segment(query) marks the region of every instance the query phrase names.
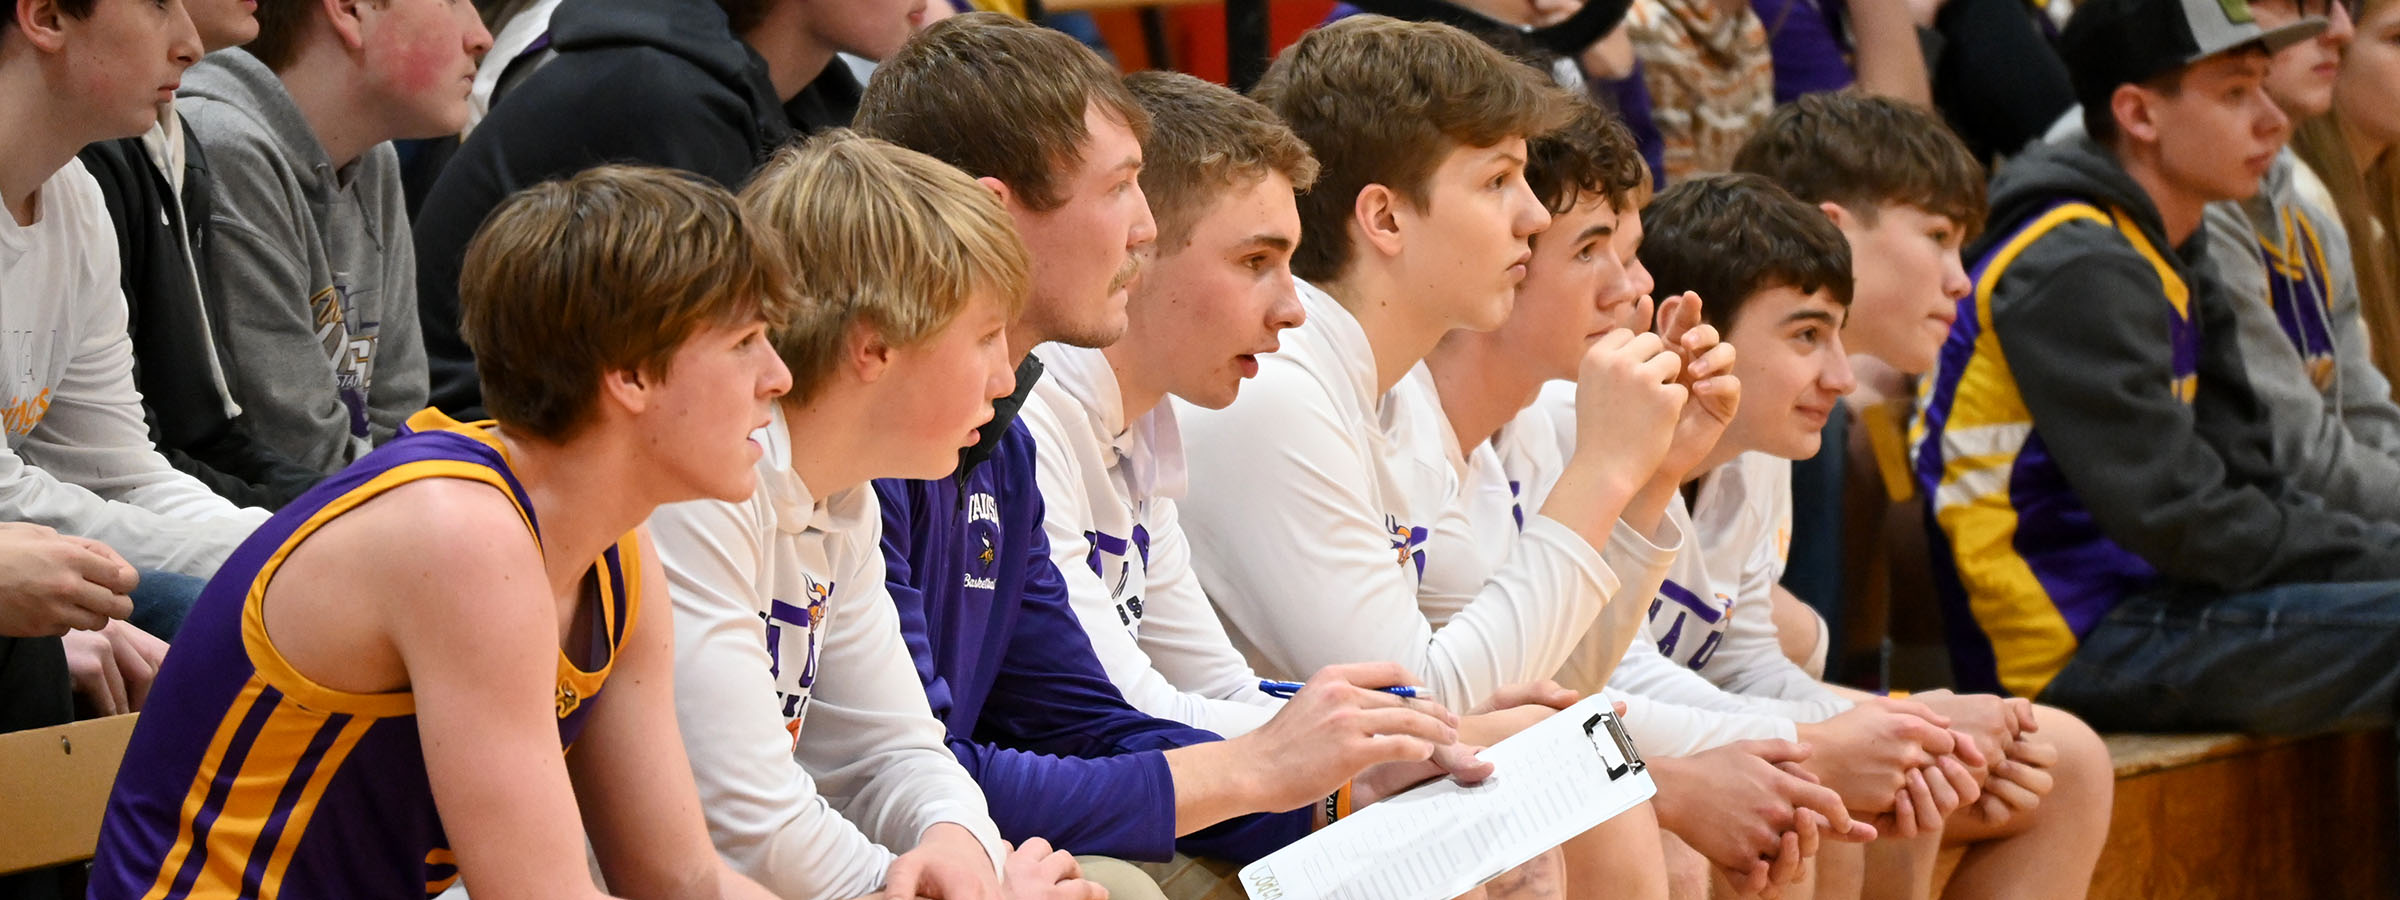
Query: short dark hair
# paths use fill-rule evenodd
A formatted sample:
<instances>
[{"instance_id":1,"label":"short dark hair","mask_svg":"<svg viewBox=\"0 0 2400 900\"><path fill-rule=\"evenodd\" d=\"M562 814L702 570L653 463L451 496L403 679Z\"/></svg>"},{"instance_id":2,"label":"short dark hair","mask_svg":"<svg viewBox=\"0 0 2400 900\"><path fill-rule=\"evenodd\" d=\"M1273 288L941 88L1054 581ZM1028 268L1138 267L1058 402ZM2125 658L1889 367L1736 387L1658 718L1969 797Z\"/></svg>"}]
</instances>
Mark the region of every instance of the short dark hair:
<instances>
[{"instance_id":1,"label":"short dark hair","mask_svg":"<svg viewBox=\"0 0 2400 900\"><path fill-rule=\"evenodd\" d=\"M1274 60L1253 94L1278 114L1309 147L1322 165L1316 185L1297 199L1303 236L1292 260L1292 270L1303 279L1322 280L1337 277L1352 255L1347 225L1360 193L1370 184L1382 184L1421 210L1427 202L1427 180L1449 154L1460 147L1487 147L1511 137L1533 138L1557 128L1566 118L1562 91L1540 73L1453 26L1359 14L1309 32Z\"/></svg>"},{"instance_id":2,"label":"short dark hair","mask_svg":"<svg viewBox=\"0 0 2400 900\"><path fill-rule=\"evenodd\" d=\"M253 14L258 24L258 35L240 47L273 71L280 72L296 61L309 18L318 14L320 4L311 0L260 0Z\"/></svg>"},{"instance_id":3,"label":"short dark hair","mask_svg":"<svg viewBox=\"0 0 2400 900\"><path fill-rule=\"evenodd\" d=\"M1880 205L1903 204L1950 219L1972 236L1987 214L1986 176L1980 163L1943 121L1928 110L1900 101L1847 90L1806 95L1777 109L1735 155L1732 170L1761 175L1808 204L1836 203L1872 225Z\"/></svg>"},{"instance_id":4,"label":"short dark hair","mask_svg":"<svg viewBox=\"0 0 2400 900\"><path fill-rule=\"evenodd\" d=\"M2113 147L2121 131L2114 117L2112 88L2110 94L2099 101L2083 103L2079 112L2087 136L2102 147ZM2139 82L2139 86L2164 96L2173 97L2180 93L2185 75L2190 71L2190 66L2184 66Z\"/></svg>"},{"instance_id":5,"label":"short dark hair","mask_svg":"<svg viewBox=\"0 0 2400 900\"><path fill-rule=\"evenodd\" d=\"M1613 207L1620 210L1642 203L1651 181L1639 149L1629 129L1616 116L1585 97L1577 96L1566 101L1572 115L1563 127L1530 139L1525 177L1530 187L1554 215L1570 212L1579 196L1597 192Z\"/></svg>"},{"instance_id":6,"label":"short dark hair","mask_svg":"<svg viewBox=\"0 0 2400 900\"><path fill-rule=\"evenodd\" d=\"M1740 173L1687 178L1659 195L1644 212L1645 234L1640 259L1656 281L1655 295L1663 298L1691 290L1701 297L1705 320L1728 334L1745 303L1759 292L1786 286L1808 294L1828 290L1839 305L1848 306L1854 289L1848 241L1827 216L1759 175Z\"/></svg>"},{"instance_id":7,"label":"short dark hair","mask_svg":"<svg viewBox=\"0 0 2400 900\"><path fill-rule=\"evenodd\" d=\"M1080 146L1089 137L1085 115L1092 106L1129 128L1138 140L1148 137L1148 117L1107 62L1070 36L997 13L977 12L946 18L913 37L889 60L879 66L863 93L855 119L858 131L932 156L978 177L993 177L1005 183L1023 205L1036 210L1054 209L1066 202L1060 174L1079 161Z\"/></svg>"},{"instance_id":8,"label":"short dark hair","mask_svg":"<svg viewBox=\"0 0 2400 900\"><path fill-rule=\"evenodd\" d=\"M97 0L58 0L58 6L65 15L78 20L88 19ZM0 32L15 28L15 8L24 0L15 0L10 15L0 19Z\"/></svg>"}]
</instances>

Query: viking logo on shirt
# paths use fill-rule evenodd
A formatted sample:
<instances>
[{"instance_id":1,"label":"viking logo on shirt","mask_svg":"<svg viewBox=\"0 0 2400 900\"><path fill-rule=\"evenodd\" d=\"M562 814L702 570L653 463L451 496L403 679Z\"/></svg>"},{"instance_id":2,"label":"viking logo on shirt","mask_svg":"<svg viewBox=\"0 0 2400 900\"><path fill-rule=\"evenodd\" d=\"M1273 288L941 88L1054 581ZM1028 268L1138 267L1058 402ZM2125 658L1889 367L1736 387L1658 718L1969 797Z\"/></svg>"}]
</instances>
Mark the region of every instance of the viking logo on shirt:
<instances>
[{"instance_id":1,"label":"viking logo on shirt","mask_svg":"<svg viewBox=\"0 0 2400 900\"><path fill-rule=\"evenodd\" d=\"M1426 563L1423 546L1429 535L1426 528L1404 525L1391 516L1386 515L1385 529L1391 540L1391 548L1395 554L1397 564L1407 567L1413 559L1416 575L1422 579Z\"/></svg>"},{"instance_id":2,"label":"viking logo on shirt","mask_svg":"<svg viewBox=\"0 0 2400 900\"><path fill-rule=\"evenodd\" d=\"M1138 594L1141 586L1134 583L1132 560L1137 557L1147 571L1151 538L1145 526L1135 525L1130 538L1114 536L1098 530L1084 531L1084 537L1092 545L1086 561L1091 570L1107 583L1122 625L1137 636L1143 613L1143 603Z\"/></svg>"},{"instance_id":3,"label":"viking logo on shirt","mask_svg":"<svg viewBox=\"0 0 2400 900\"><path fill-rule=\"evenodd\" d=\"M765 638L770 659L770 669L788 726L796 734L812 689L818 660L819 639L825 624L835 585L803 574L803 595L797 604L780 599L771 599L769 612L760 614L766 625Z\"/></svg>"},{"instance_id":4,"label":"viking logo on shirt","mask_svg":"<svg viewBox=\"0 0 2400 900\"><path fill-rule=\"evenodd\" d=\"M1657 635L1658 650L1664 656L1695 670L1705 667L1716 651L1730 622L1730 609L1734 600L1728 595L1718 592L1705 600L1686 587L1669 580L1662 582L1659 593L1648 613L1652 633Z\"/></svg>"},{"instance_id":5,"label":"viking logo on shirt","mask_svg":"<svg viewBox=\"0 0 2400 900\"><path fill-rule=\"evenodd\" d=\"M972 554L971 563L963 577L963 585L967 588L987 591L995 589L994 567L1000 550L997 502L991 494L978 492L967 497L968 529L974 540L969 542L968 548Z\"/></svg>"}]
</instances>

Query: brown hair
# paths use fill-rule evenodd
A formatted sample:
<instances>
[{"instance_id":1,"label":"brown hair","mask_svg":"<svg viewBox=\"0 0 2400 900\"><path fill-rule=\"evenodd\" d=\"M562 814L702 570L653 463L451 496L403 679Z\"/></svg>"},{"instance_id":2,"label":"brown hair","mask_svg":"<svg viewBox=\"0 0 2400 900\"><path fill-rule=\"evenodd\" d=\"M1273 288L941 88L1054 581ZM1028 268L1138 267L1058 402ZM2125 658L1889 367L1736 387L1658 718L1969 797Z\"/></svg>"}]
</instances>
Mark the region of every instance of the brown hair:
<instances>
[{"instance_id":1,"label":"brown hair","mask_svg":"<svg viewBox=\"0 0 2400 900\"><path fill-rule=\"evenodd\" d=\"M957 316L976 292L990 292L1012 318L1030 286L1028 253L995 194L961 171L924 154L838 128L777 153L740 193L741 203L759 226L776 231L792 264L798 299L789 321L774 334L774 343L795 381L786 402L804 401L815 395L840 364L843 341L854 324L865 324L893 347L907 346L933 336Z\"/></svg>"},{"instance_id":2,"label":"brown hair","mask_svg":"<svg viewBox=\"0 0 2400 900\"><path fill-rule=\"evenodd\" d=\"M658 168L605 166L527 188L503 200L482 225L466 250L460 282L461 334L475 358L485 405L502 426L554 441L570 437L592 413L604 373L629 369L664 379L677 346L705 327L764 319L778 325L793 305L788 271L769 231L750 225L732 194L694 174Z\"/></svg>"},{"instance_id":3,"label":"brown hair","mask_svg":"<svg viewBox=\"0 0 2400 900\"><path fill-rule=\"evenodd\" d=\"M1273 62L1253 94L1278 114L1311 149L1323 167L1317 185L1298 200L1303 238L1291 266L1302 279L1335 278L1350 260L1348 221L1360 192L1374 183L1386 186L1419 209L1425 209L1427 181L1448 154L1458 147L1488 147L1510 137L1536 137L1562 125L1569 116L1562 92L1538 72L1455 27L1360 14L1307 33Z\"/></svg>"},{"instance_id":4,"label":"brown hair","mask_svg":"<svg viewBox=\"0 0 2400 900\"><path fill-rule=\"evenodd\" d=\"M57 0L57 4L63 14L78 20L88 19L97 0ZM0 20L0 32L15 28L16 9L24 0L12 0L11 14Z\"/></svg>"},{"instance_id":5,"label":"brown hair","mask_svg":"<svg viewBox=\"0 0 2400 900\"><path fill-rule=\"evenodd\" d=\"M1743 307L1757 293L1784 286L1809 294L1828 289L1837 303L1848 306L1854 290L1849 243L1828 216L1759 175L1738 173L1701 176L1683 180L1660 194L1644 213L1646 232L1640 258L1656 281L1656 296L1673 296L1690 290L1702 297L1704 319L1727 334Z\"/></svg>"},{"instance_id":6,"label":"brown hair","mask_svg":"<svg viewBox=\"0 0 2400 900\"><path fill-rule=\"evenodd\" d=\"M1628 210L1647 202L1652 182L1639 150L1628 128L1612 113L1583 97L1573 97L1567 102L1572 114L1565 126L1530 140L1525 177L1530 187L1554 215L1566 214L1584 194L1600 194L1613 209Z\"/></svg>"},{"instance_id":7,"label":"brown hair","mask_svg":"<svg viewBox=\"0 0 2400 900\"><path fill-rule=\"evenodd\" d=\"M1805 203L1838 203L1871 227L1881 205L1902 204L1951 219L1970 240L1987 216L1986 176L1980 163L1940 118L1918 106L1847 90L1809 95L1778 108L1736 154L1732 169L1764 176Z\"/></svg>"},{"instance_id":8,"label":"brown hair","mask_svg":"<svg viewBox=\"0 0 2400 900\"><path fill-rule=\"evenodd\" d=\"M1066 201L1059 175L1080 161L1080 146L1087 139L1086 114L1092 108L1128 127L1139 140L1147 137L1148 119L1109 64L1072 37L996 13L977 12L950 17L922 31L879 67L862 95L854 122L860 131L927 154L965 170L970 176L998 178L1031 210L1053 210Z\"/></svg>"},{"instance_id":9,"label":"brown hair","mask_svg":"<svg viewBox=\"0 0 2400 900\"><path fill-rule=\"evenodd\" d=\"M2400 150L2389 151L2362 171L2343 134L2339 109L2298 126L2292 143L2304 162L2320 175L2332 197L2350 244L2350 263L2355 269L2361 310L2375 366L2388 378L2400 383ZM2382 231L2380 241L2376 235L2378 222Z\"/></svg>"},{"instance_id":10,"label":"brown hair","mask_svg":"<svg viewBox=\"0 0 2400 900\"><path fill-rule=\"evenodd\" d=\"M1160 252L1170 252L1188 239L1190 228L1223 188L1255 182L1271 172L1283 175L1297 192L1306 190L1315 180L1319 168L1308 147L1265 106L1228 88L1181 73L1145 70L1125 77L1124 85L1151 118L1151 131L1143 146L1145 165L1140 176L1141 187L1157 221Z\"/></svg>"}]
</instances>

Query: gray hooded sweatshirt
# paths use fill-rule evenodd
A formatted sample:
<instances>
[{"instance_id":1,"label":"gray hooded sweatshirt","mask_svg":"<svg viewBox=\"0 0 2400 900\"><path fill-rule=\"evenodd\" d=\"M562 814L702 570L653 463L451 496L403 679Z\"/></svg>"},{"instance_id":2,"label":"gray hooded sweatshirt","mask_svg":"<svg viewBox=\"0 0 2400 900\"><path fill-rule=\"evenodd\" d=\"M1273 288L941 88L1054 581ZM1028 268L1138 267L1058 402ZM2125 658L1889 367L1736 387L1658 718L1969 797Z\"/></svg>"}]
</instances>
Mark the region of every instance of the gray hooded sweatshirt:
<instances>
[{"instance_id":1,"label":"gray hooded sweatshirt","mask_svg":"<svg viewBox=\"0 0 2400 900\"><path fill-rule=\"evenodd\" d=\"M2302 165L2289 148L2279 154L2255 198L2211 204L2204 217L2209 256L2223 282L2235 292L2240 344L2251 383L2273 424L2273 456L2298 486L2324 498L2332 506L2375 518L2400 521L2400 408L2392 401L2391 386L2371 360L2347 237L2339 218L2303 199L2298 183Z\"/></svg>"},{"instance_id":2,"label":"gray hooded sweatshirt","mask_svg":"<svg viewBox=\"0 0 2400 900\"><path fill-rule=\"evenodd\" d=\"M426 364L416 309L415 264L397 157L390 143L380 144L338 171L278 77L254 56L237 49L211 54L187 72L178 106L211 161L215 176L206 297L235 399L256 421L263 441L304 465L334 472L385 439L427 402Z\"/></svg>"}]
</instances>

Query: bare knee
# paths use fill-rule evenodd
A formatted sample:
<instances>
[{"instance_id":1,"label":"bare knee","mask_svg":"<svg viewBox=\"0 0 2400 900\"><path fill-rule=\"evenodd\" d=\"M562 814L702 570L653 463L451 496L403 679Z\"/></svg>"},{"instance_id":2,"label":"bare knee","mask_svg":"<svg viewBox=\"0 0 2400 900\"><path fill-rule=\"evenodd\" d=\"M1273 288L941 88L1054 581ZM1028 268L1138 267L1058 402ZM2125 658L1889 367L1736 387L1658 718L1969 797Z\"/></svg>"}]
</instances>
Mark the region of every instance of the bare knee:
<instances>
[{"instance_id":1,"label":"bare knee","mask_svg":"<svg viewBox=\"0 0 2400 900\"><path fill-rule=\"evenodd\" d=\"M1662 849L1668 897L1672 900L1707 900L1711 893L1711 866L1705 858L1681 839L1661 828L1658 832Z\"/></svg>"}]
</instances>

